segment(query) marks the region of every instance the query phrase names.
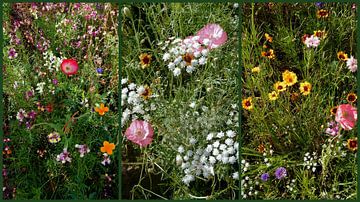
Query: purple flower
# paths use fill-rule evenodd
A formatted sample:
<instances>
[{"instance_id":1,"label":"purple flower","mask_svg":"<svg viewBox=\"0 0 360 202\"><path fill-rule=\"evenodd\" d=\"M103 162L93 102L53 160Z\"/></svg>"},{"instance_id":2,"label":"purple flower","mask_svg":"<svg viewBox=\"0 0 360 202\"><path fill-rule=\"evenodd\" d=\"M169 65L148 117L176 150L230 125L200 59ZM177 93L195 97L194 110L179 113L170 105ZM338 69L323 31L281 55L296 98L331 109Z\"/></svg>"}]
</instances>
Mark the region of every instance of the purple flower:
<instances>
[{"instance_id":1,"label":"purple flower","mask_svg":"<svg viewBox=\"0 0 360 202\"><path fill-rule=\"evenodd\" d=\"M280 167L276 169L275 174L276 178L278 179L282 179L286 177L287 176L287 172L285 168L284 167Z\"/></svg>"},{"instance_id":2,"label":"purple flower","mask_svg":"<svg viewBox=\"0 0 360 202\"><path fill-rule=\"evenodd\" d=\"M77 148L80 154L80 157L83 157L85 154L90 152L90 150L86 144L82 145L80 145L76 144L75 147L76 148Z\"/></svg>"},{"instance_id":3,"label":"purple flower","mask_svg":"<svg viewBox=\"0 0 360 202\"><path fill-rule=\"evenodd\" d=\"M321 2L316 2L315 5L316 6L320 8L324 8L323 7L325 3Z\"/></svg>"},{"instance_id":4,"label":"purple flower","mask_svg":"<svg viewBox=\"0 0 360 202\"><path fill-rule=\"evenodd\" d=\"M101 68L97 68L97 73L99 74L103 74L103 69Z\"/></svg>"},{"instance_id":5,"label":"purple flower","mask_svg":"<svg viewBox=\"0 0 360 202\"><path fill-rule=\"evenodd\" d=\"M69 162L71 162L70 154L67 150L67 148L64 148L62 153L61 153L58 155L57 156L56 160L64 164L64 163Z\"/></svg>"},{"instance_id":6,"label":"purple flower","mask_svg":"<svg viewBox=\"0 0 360 202\"><path fill-rule=\"evenodd\" d=\"M34 120L36 117L36 113L33 109L30 113L29 111L28 114L27 114L29 118Z\"/></svg>"},{"instance_id":7,"label":"purple flower","mask_svg":"<svg viewBox=\"0 0 360 202\"><path fill-rule=\"evenodd\" d=\"M16 118L20 121L18 122L23 122L23 120L25 117L26 115L27 117L25 110L21 109L18 111Z\"/></svg>"},{"instance_id":8,"label":"purple flower","mask_svg":"<svg viewBox=\"0 0 360 202\"><path fill-rule=\"evenodd\" d=\"M9 49L8 53L8 57L9 59L13 59L17 57L18 54L17 53L15 49L14 48L10 48L12 49Z\"/></svg>"},{"instance_id":9,"label":"purple flower","mask_svg":"<svg viewBox=\"0 0 360 202\"><path fill-rule=\"evenodd\" d=\"M109 155L107 153L103 153L103 157L104 157L103 161L100 163L103 164L105 166L110 164L111 161Z\"/></svg>"},{"instance_id":10,"label":"purple flower","mask_svg":"<svg viewBox=\"0 0 360 202\"><path fill-rule=\"evenodd\" d=\"M268 173L265 173L261 175L261 180L265 182L266 181L267 181L270 177Z\"/></svg>"},{"instance_id":11,"label":"purple flower","mask_svg":"<svg viewBox=\"0 0 360 202\"><path fill-rule=\"evenodd\" d=\"M25 124L27 129L30 129L32 125L30 125L32 124L28 121L27 120Z\"/></svg>"},{"instance_id":12,"label":"purple flower","mask_svg":"<svg viewBox=\"0 0 360 202\"><path fill-rule=\"evenodd\" d=\"M28 100L30 99L30 97L34 96L34 91L32 90L30 90L26 92L25 95L25 99Z\"/></svg>"},{"instance_id":13,"label":"purple flower","mask_svg":"<svg viewBox=\"0 0 360 202\"><path fill-rule=\"evenodd\" d=\"M330 135L333 136L334 136L338 135L339 129L339 127L337 123L333 121L332 121L328 123L328 127L325 132Z\"/></svg>"},{"instance_id":14,"label":"purple flower","mask_svg":"<svg viewBox=\"0 0 360 202\"><path fill-rule=\"evenodd\" d=\"M58 80L57 79L53 79L52 82L55 86L56 85L58 84Z\"/></svg>"}]
</instances>

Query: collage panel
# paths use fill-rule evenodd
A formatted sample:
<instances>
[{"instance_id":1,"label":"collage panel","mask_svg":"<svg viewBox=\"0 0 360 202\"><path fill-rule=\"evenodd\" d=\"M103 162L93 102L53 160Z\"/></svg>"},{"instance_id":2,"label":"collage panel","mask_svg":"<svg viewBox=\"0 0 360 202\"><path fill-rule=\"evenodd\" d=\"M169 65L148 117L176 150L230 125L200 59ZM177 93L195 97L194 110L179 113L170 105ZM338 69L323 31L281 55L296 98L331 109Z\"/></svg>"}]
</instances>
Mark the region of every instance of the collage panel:
<instances>
[{"instance_id":1,"label":"collage panel","mask_svg":"<svg viewBox=\"0 0 360 202\"><path fill-rule=\"evenodd\" d=\"M121 5L122 18L121 25L122 34L121 47L121 101L122 165L121 199L168 199L172 200L219 199L237 200L239 196L238 130L239 74L238 38L239 26L239 4L235 3L134 3Z\"/></svg>"},{"instance_id":2,"label":"collage panel","mask_svg":"<svg viewBox=\"0 0 360 202\"><path fill-rule=\"evenodd\" d=\"M320 199L353 200L357 198L357 121L357 93L356 24L356 5L349 3L246 3L242 5L242 88L241 135L242 139L241 152L241 199L258 199L277 200L281 199L310 200Z\"/></svg>"},{"instance_id":3,"label":"collage panel","mask_svg":"<svg viewBox=\"0 0 360 202\"><path fill-rule=\"evenodd\" d=\"M3 167L3 199L119 199L118 169L119 128L118 117L118 86L119 82L118 69L119 54L118 29L118 4L112 3L4 3L3 8L3 59L2 76L3 82L4 130Z\"/></svg>"}]
</instances>

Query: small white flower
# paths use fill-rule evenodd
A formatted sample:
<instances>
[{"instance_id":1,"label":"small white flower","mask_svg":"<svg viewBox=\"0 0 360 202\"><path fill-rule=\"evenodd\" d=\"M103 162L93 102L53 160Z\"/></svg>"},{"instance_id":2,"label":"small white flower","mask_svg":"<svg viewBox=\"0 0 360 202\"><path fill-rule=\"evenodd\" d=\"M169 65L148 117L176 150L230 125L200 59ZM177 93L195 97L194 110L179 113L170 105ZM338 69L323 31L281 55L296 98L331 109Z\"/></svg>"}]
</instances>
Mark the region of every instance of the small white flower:
<instances>
[{"instance_id":1,"label":"small white flower","mask_svg":"<svg viewBox=\"0 0 360 202\"><path fill-rule=\"evenodd\" d=\"M236 136L235 132L231 130L228 130L226 133L226 135L227 137L232 138Z\"/></svg>"},{"instance_id":2,"label":"small white flower","mask_svg":"<svg viewBox=\"0 0 360 202\"><path fill-rule=\"evenodd\" d=\"M129 90L135 90L136 88L136 84L132 83L131 82L128 86Z\"/></svg>"},{"instance_id":3,"label":"small white flower","mask_svg":"<svg viewBox=\"0 0 360 202\"><path fill-rule=\"evenodd\" d=\"M216 162L216 158L214 156L210 156L209 159L210 164L215 164Z\"/></svg>"},{"instance_id":4,"label":"small white flower","mask_svg":"<svg viewBox=\"0 0 360 202\"><path fill-rule=\"evenodd\" d=\"M206 140L210 141L211 140L212 140L214 134L213 133L209 133L206 138Z\"/></svg>"},{"instance_id":5,"label":"small white flower","mask_svg":"<svg viewBox=\"0 0 360 202\"><path fill-rule=\"evenodd\" d=\"M206 64L206 58L205 57L201 57L199 60L199 64L202 65Z\"/></svg>"},{"instance_id":6,"label":"small white flower","mask_svg":"<svg viewBox=\"0 0 360 202\"><path fill-rule=\"evenodd\" d=\"M168 65L168 67L172 72L175 68L175 64L172 62L171 61Z\"/></svg>"},{"instance_id":7,"label":"small white flower","mask_svg":"<svg viewBox=\"0 0 360 202\"><path fill-rule=\"evenodd\" d=\"M181 73L181 69L179 68L175 68L173 71L174 76L179 76Z\"/></svg>"},{"instance_id":8,"label":"small white flower","mask_svg":"<svg viewBox=\"0 0 360 202\"><path fill-rule=\"evenodd\" d=\"M352 55L346 62L346 64L348 68L351 72L356 72L357 70L357 59L355 59Z\"/></svg>"},{"instance_id":9,"label":"small white flower","mask_svg":"<svg viewBox=\"0 0 360 202\"><path fill-rule=\"evenodd\" d=\"M236 180L240 179L239 178L239 174L240 173L236 172L232 174L232 178Z\"/></svg>"},{"instance_id":10,"label":"small white flower","mask_svg":"<svg viewBox=\"0 0 360 202\"><path fill-rule=\"evenodd\" d=\"M219 132L216 137L219 138L225 137L224 136L224 132Z\"/></svg>"},{"instance_id":11,"label":"small white flower","mask_svg":"<svg viewBox=\"0 0 360 202\"><path fill-rule=\"evenodd\" d=\"M225 144L221 144L219 148L219 149L223 151L227 149L227 146Z\"/></svg>"},{"instance_id":12,"label":"small white flower","mask_svg":"<svg viewBox=\"0 0 360 202\"><path fill-rule=\"evenodd\" d=\"M219 155L219 153L220 153L218 149L215 148L215 150L214 148L212 154L215 156Z\"/></svg>"},{"instance_id":13,"label":"small white flower","mask_svg":"<svg viewBox=\"0 0 360 202\"><path fill-rule=\"evenodd\" d=\"M203 56L207 56L209 52L208 49L203 49L201 52Z\"/></svg>"},{"instance_id":14,"label":"small white flower","mask_svg":"<svg viewBox=\"0 0 360 202\"><path fill-rule=\"evenodd\" d=\"M178 148L178 152L181 153L183 153L185 151L183 146L179 146Z\"/></svg>"},{"instance_id":15,"label":"small white flower","mask_svg":"<svg viewBox=\"0 0 360 202\"><path fill-rule=\"evenodd\" d=\"M225 140L225 144L229 146L232 146L234 144L234 140L230 138L228 138Z\"/></svg>"},{"instance_id":16,"label":"small white flower","mask_svg":"<svg viewBox=\"0 0 360 202\"><path fill-rule=\"evenodd\" d=\"M215 141L213 144L214 149L215 148L218 148L220 144L220 142L219 141Z\"/></svg>"},{"instance_id":17,"label":"small white flower","mask_svg":"<svg viewBox=\"0 0 360 202\"><path fill-rule=\"evenodd\" d=\"M162 61L166 61L169 60L171 55L168 53L166 53L164 54L162 59L164 60Z\"/></svg>"},{"instance_id":18,"label":"small white flower","mask_svg":"<svg viewBox=\"0 0 360 202\"><path fill-rule=\"evenodd\" d=\"M189 107L194 108L195 108L196 104L197 103L193 102L191 103L190 103Z\"/></svg>"},{"instance_id":19,"label":"small white flower","mask_svg":"<svg viewBox=\"0 0 360 202\"><path fill-rule=\"evenodd\" d=\"M197 143L197 140L195 138L191 137L189 141L189 143L193 145Z\"/></svg>"}]
</instances>

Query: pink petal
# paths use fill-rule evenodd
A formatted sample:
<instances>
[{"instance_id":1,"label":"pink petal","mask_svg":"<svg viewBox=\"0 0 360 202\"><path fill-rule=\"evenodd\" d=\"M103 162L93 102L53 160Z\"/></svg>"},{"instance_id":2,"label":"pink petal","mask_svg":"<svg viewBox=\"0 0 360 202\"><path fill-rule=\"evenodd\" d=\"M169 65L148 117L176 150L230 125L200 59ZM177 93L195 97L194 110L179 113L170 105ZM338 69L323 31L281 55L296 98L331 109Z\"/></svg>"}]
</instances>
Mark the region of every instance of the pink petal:
<instances>
[{"instance_id":1,"label":"pink petal","mask_svg":"<svg viewBox=\"0 0 360 202\"><path fill-rule=\"evenodd\" d=\"M207 24L207 25L197 32L197 36L201 37L200 38L199 40L202 44L205 38L210 40L209 46L209 49L215 48L222 45L223 44L227 41L227 33L222 29L220 25L216 24Z\"/></svg>"},{"instance_id":2,"label":"pink petal","mask_svg":"<svg viewBox=\"0 0 360 202\"><path fill-rule=\"evenodd\" d=\"M144 147L148 145L152 142L153 138L153 135L154 131L152 127L148 122L140 120L134 120L127 129L125 133L125 136L131 141L141 146L142 147ZM143 137L140 136L136 133L138 133L140 132Z\"/></svg>"}]
</instances>

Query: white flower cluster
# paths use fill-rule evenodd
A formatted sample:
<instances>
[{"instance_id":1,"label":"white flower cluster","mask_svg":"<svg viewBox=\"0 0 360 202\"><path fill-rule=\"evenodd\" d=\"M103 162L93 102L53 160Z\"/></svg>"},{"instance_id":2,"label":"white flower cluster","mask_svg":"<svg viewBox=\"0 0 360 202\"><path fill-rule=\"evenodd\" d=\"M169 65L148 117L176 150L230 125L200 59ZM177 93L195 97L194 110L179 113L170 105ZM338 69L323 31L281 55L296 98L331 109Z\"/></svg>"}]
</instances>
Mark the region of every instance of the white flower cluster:
<instances>
[{"instance_id":1,"label":"white flower cluster","mask_svg":"<svg viewBox=\"0 0 360 202\"><path fill-rule=\"evenodd\" d=\"M305 165L308 170L310 170L311 168L312 172L315 172L316 171L316 167L319 166L318 163L318 156L316 152L313 152L312 155L308 152L305 154L304 161L304 167Z\"/></svg>"},{"instance_id":2,"label":"white flower cluster","mask_svg":"<svg viewBox=\"0 0 360 202\"><path fill-rule=\"evenodd\" d=\"M167 41L165 41L165 45L162 48L162 50L169 49L162 57L163 61L168 62L168 69L173 72L174 76L179 76L184 68L186 72L191 73L200 65L206 64L209 51L208 46L211 40L204 39L202 44L199 41L199 36L191 36L183 40L178 38L174 40L174 36ZM162 42L157 45L162 45Z\"/></svg>"},{"instance_id":3,"label":"white flower cluster","mask_svg":"<svg viewBox=\"0 0 360 202\"><path fill-rule=\"evenodd\" d=\"M254 182L250 177L246 176L244 176L241 181L241 195L243 199L252 198L256 197L259 193L258 187L259 189L259 184L260 184L258 180L257 180Z\"/></svg>"},{"instance_id":4,"label":"white flower cluster","mask_svg":"<svg viewBox=\"0 0 360 202\"><path fill-rule=\"evenodd\" d=\"M58 71L61 63L63 59L63 58L56 57L51 50L49 50L43 53L43 58L45 62L44 67L47 67L49 71L49 72ZM38 73L41 74L41 72Z\"/></svg>"},{"instance_id":5,"label":"white flower cluster","mask_svg":"<svg viewBox=\"0 0 360 202\"><path fill-rule=\"evenodd\" d=\"M205 148L201 147L196 148L197 140L192 137L189 139L189 143L194 150L190 149L185 152L184 146L178 147L178 153L179 153L176 157L176 161L177 165L180 165L185 175L182 180L186 185L195 180L194 175L198 176L202 175L203 177L208 179L212 176L216 176L215 175L214 169L217 163L222 164L234 164L237 162L239 153L238 152L238 143L235 139L236 135L235 131L229 130L225 132L227 133L222 132L216 133L209 133L206 138L207 142L207 146ZM238 172L232 174L234 180L239 178Z\"/></svg>"},{"instance_id":6,"label":"white flower cluster","mask_svg":"<svg viewBox=\"0 0 360 202\"><path fill-rule=\"evenodd\" d=\"M293 179L290 181L291 180L287 181L286 186L286 187L290 193L291 192L295 193L298 191L294 188L296 187L295 184L296 180L294 179Z\"/></svg>"},{"instance_id":7,"label":"white flower cluster","mask_svg":"<svg viewBox=\"0 0 360 202\"><path fill-rule=\"evenodd\" d=\"M122 91L121 98L122 114L121 125L123 126L130 120L134 120L139 118L140 116L149 122L150 117L148 112L156 110L156 105L153 103L149 104L151 103L146 99L156 97L156 95L150 93L151 89L145 86L141 85L138 86L134 83L128 83L128 78L121 79Z\"/></svg>"}]
</instances>

